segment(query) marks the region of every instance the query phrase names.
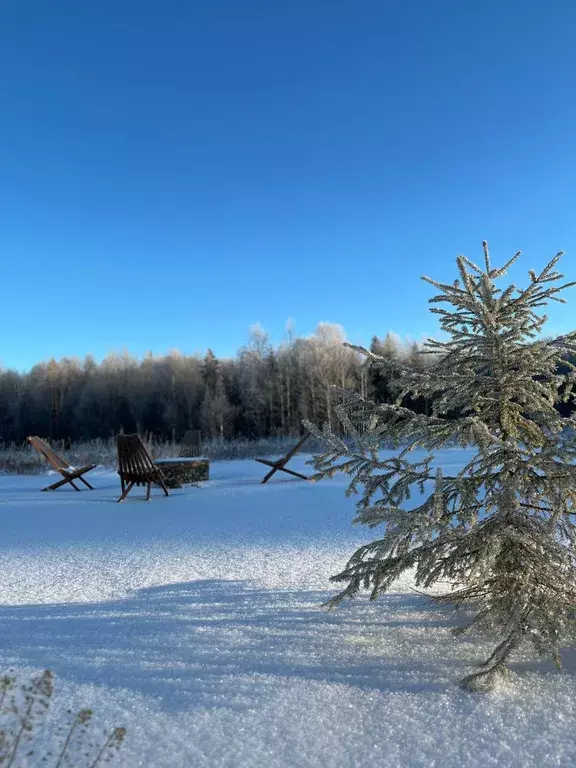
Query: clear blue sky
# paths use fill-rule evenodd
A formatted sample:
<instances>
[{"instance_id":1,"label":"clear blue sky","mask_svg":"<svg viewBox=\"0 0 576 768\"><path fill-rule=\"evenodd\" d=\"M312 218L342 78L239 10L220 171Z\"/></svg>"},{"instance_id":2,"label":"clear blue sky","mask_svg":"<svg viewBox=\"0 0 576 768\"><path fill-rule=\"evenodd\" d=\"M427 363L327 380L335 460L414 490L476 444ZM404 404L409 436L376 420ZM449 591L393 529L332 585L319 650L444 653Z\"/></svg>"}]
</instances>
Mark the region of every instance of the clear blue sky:
<instances>
[{"instance_id":1,"label":"clear blue sky","mask_svg":"<svg viewBox=\"0 0 576 768\"><path fill-rule=\"evenodd\" d=\"M564 248L566 275L576 279L576 7L573 2L403 0L192 0L185 2L24 0L5 4L0 12L0 211L2 364L22 369L51 356L96 354L127 348L136 355L178 348L187 353L212 347L217 355L230 355L246 340L248 325L259 321L277 342L290 315L299 334L308 335L319 321L341 322L353 341L368 342L372 334L390 330L418 338L437 327L425 304L431 289L419 281L421 273L452 280L457 253L480 258L483 237L503 259L521 247L525 251L522 273ZM576 292L570 305L553 310L551 331L575 327Z\"/></svg>"}]
</instances>

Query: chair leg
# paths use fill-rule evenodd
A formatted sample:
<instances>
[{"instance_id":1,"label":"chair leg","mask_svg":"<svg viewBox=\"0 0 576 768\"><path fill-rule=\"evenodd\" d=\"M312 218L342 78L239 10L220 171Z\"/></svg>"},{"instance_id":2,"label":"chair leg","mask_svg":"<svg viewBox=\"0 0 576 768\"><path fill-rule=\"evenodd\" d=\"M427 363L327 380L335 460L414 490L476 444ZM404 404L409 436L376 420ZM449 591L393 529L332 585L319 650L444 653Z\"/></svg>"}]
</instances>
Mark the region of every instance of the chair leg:
<instances>
[{"instance_id":1,"label":"chair leg","mask_svg":"<svg viewBox=\"0 0 576 768\"><path fill-rule=\"evenodd\" d=\"M263 479L262 478L261 484L265 484L275 473L280 468L278 464L274 464L273 468L269 471Z\"/></svg>"},{"instance_id":2,"label":"chair leg","mask_svg":"<svg viewBox=\"0 0 576 768\"><path fill-rule=\"evenodd\" d=\"M156 473L152 482L153 482L160 487L161 487L167 497L170 495L166 486L163 475L160 473Z\"/></svg>"},{"instance_id":3,"label":"chair leg","mask_svg":"<svg viewBox=\"0 0 576 768\"><path fill-rule=\"evenodd\" d=\"M65 478L47 487L42 489L42 491L50 491L55 490L69 482L71 482L69 478Z\"/></svg>"},{"instance_id":4,"label":"chair leg","mask_svg":"<svg viewBox=\"0 0 576 768\"><path fill-rule=\"evenodd\" d=\"M279 462L270 461L266 459L259 458L255 458L255 461L266 465L270 467L274 467Z\"/></svg>"},{"instance_id":5,"label":"chair leg","mask_svg":"<svg viewBox=\"0 0 576 768\"><path fill-rule=\"evenodd\" d=\"M162 476L158 476L158 483L163 490L166 496L170 495L166 486L164 480Z\"/></svg>"},{"instance_id":6,"label":"chair leg","mask_svg":"<svg viewBox=\"0 0 576 768\"><path fill-rule=\"evenodd\" d=\"M262 463L268 464L273 467L270 472L269 471L263 479L262 478L261 484L265 483L273 476L276 471L282 471L286 473L294 476L304 480L309 480L309 478L299 473L292 470L286 468L285 465L287 463L285 459L277 461L275 463L263 461L264 460L256 459Z\"/></svg>"},{"instance_id":7,"label":"chair leg","mask_svg":"<svg viewBox=\"0 0 576 768\"><path fill-rule=\"evenodd\" d=\"M50 491L55 490L65 484L69 482L76 491L80 491L80 488L77 487L74 482L72 478L65 478L41 490L44 491ZM94 489L84 478L80 477L76 477L75 480L81 480L89 489L94 490Z\"/></svg>"},{"instance_id":8,"label":"chair leg","mask_svg":"<svg viewBox=\"0 0 576 768\"><path fill-rule=\"evenodd\" d=\"M118 500L118 503L122 502L127 496L134 485L134 481L127 486L127 487L123 488L122 493L122 494Z\"/></svg>"},{"instance_id":9,"label":"chair leg","mask_svg":"<svg viewBox=\"0 0 576 768\"><path fill-rule=\"evenodd\" d=\"M285 467L278 467L279 471L281 471L301 479L305 480L309 480L309 478L299 473L292 470L288 469Z\"/></svg>"}]
</instances>

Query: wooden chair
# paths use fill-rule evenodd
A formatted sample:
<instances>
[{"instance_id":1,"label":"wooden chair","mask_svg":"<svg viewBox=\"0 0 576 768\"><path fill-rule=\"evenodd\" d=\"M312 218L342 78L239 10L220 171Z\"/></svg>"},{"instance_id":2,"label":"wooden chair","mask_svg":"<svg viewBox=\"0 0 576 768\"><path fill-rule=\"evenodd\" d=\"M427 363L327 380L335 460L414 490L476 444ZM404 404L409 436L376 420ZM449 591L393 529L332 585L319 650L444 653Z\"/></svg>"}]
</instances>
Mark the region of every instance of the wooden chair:
<instances>
[{"instance_id":1,"label":"wooden chair","mask_svg":"<svg viewBox=\"0 0 576 768\"><path fill-rule=\"evenodd\" d=\"M122 493L117 502L123 501L135 485L147 485L146 501L150 499L152 482L159 485L167 497L169 493L161 471L151 458L138 434L132 435L118 435L116 439L118 453L119 467L118 472L121 482Z\"/></svg>"},{"instance_id":2,"label":"wooden chair","mask_svg":"<svg viewBox=\"0 0 576 768\"><path fill-rule=\"evenodd\" d=\"M201 455L201 434L200 430L187 430L184 435L180 448L179 455L180 458L185 458L197 456Z\"/></svg>"},{"instance_id":3,"label":"wooden chair","mask_svg":"<svg viewBox=\"0 0 576 768\"><path fill-rule=\"evenodd\" d=\"M42 489L43 491L54 490L69 482L76 491L80 491L73 481L78 479L85 484L89 489L93 490L93 487L81 476L94 468L98 465L93 464L80 468L76 468L71 466L59 456L55 452L51 447L40 438L36 436L29 436L27 440L51 465L56 471L62 475L64 479Z\"/></svg>"},{"instance_id":4,"label":"wooden chair","mask_svg":"<svg viewBox=\"0 0 576 768\"><path fill-rule=\"evenodd\" d=\"M271 471L267 473L261 482L261 484L265 484L274 474L277 471L282 471L286 473L297 477L301 479L308 480L309 478L297 472L286 468L285 466L310 436L308 432L301 439L285 456L275 462L266 459L256 458L255 460L261 463L272 467Z\"/></svg>"}]
</instances>

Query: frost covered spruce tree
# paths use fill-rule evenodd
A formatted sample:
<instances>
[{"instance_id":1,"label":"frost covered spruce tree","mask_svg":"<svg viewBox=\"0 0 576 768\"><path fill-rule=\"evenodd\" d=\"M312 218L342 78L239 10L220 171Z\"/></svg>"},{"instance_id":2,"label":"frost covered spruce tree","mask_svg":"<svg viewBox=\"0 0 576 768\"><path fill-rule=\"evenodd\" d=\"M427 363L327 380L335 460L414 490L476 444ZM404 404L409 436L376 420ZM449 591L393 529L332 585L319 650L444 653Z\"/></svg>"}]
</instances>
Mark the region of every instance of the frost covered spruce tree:
<instances>
[{"instance_id":1,"label":"frost covered spruce tree","mask_svg":"<svg viewBox=\"0 0 576 768\"><path fill-rule=\"evenodd\" d=\"M559 647L572 641L576 624L576 466L575 421L561 417L555 405L572 397L575 367L566 362L576 343L576 332L551 341L540 334L547 318L540 311L550 300L565 302L558 293L575 283L557 285L563 276L556 271L561 252L538 274L530 270L527 288L496 287L520 253L499 269L492 267L487 244L483 243L485 265L481 268L462 255L457 261L460 278L450 285L424 277L440 293L430 300L449 341L428 340L424 352L433 355L431 366L418 370L377 356L359 347L352 347L396 378L399 393L395 404L377 404L343 389L337 413L351 441L344 442L327 427L308 426L327 448L313 460L319 478L345 471L351 479L347 494L359 493L355 522L383 529L382 537L358 549L334 580L346 586L330 603L334 605L366 588L373 600L386 591L403 572L414 568L416 587L442 589L433 599L467 609L467 624L457 631L487 630L497 645L479 670L461 681L470 690L489 690L504 672L511 655L528 641L540 655L549 655L560 665ZM455 445L476 447L465 468L450 477L434 467L434 450ZM424 397L432 406L428 417L402 406L407 395ZM394 458L383 457L381 449L391 443L398 448Z\"/></svg>"}]
</instances>

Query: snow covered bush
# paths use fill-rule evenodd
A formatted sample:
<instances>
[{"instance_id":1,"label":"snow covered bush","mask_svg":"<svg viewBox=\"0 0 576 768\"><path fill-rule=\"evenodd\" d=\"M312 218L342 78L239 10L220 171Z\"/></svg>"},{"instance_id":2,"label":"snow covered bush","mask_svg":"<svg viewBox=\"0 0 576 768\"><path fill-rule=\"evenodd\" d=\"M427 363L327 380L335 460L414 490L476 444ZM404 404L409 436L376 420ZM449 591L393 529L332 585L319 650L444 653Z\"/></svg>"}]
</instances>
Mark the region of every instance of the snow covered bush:
<instances>
[{"instance_id":1,"label":"snow covered bush","mask_svg":"<svg viewBox=\"0 0 576 768\"><path fill-rule=\"evenodd\" d=\"M565 361L576 340L576 332L551 341L540 336L547 318L539 310L551 300L564 302L558 293L575 283L557 285L562 276L555 269L560 253L538 274L531 270L527 288L495 286L521 254L517 253L501 269L492 267L487 245L483 243L485 264L481 268L462 255L457 261L460 277L451 285L423 277L440 292L430 300L449 339L445 341L428 340L425 351L435 355L433 366L419 370L405 367L399 371L398 396L395 404L376 404L343 389L337 415L354 441L352 449L325 426L323 430L307 425L326 447L313 461L318 478L345 471L351 478L348 493L360 493L355 522L384 529L381 537L355 551L344 570L332 579L346 585L332 605L367 588L373 600L386 591L405 570L414 569L417 587L429 588L438 583L446 592L435 597L439 602L465 608L469 621L458 631L486 630L497 640L493 652L478 671L461 681L469 690L488 690L494 685L514 651L528 642L560 664L559 648L574 639L576 600L575 548L576 441L564 438L574 426L572 418L561 418L556 407L560 398L571 399L575 368ZM451 477L433 468L434 450L453 443L478 449L465 468ZM430 415L417 414L401 405L407 395L424 396L432 406ZM392 438L400 448L394 458L381 458L382 441ZM374 366L386 368L390 362L358 347ZM425 449L425 459L411 460L412 450Z\"/></svg>"}]
</instances>

